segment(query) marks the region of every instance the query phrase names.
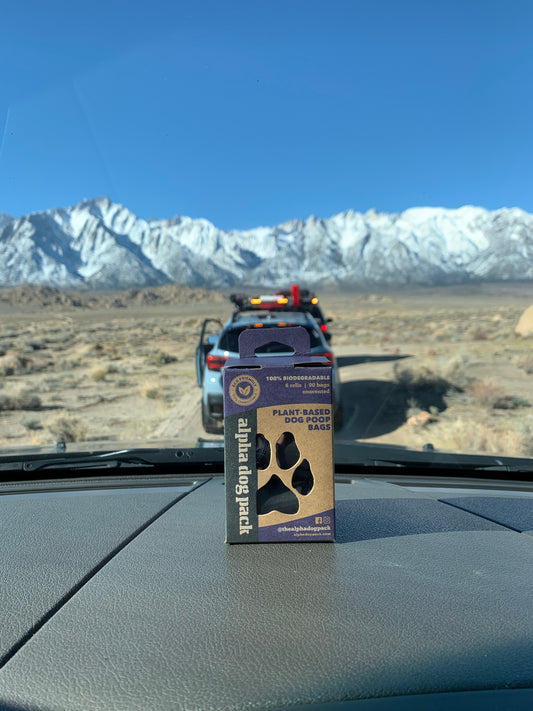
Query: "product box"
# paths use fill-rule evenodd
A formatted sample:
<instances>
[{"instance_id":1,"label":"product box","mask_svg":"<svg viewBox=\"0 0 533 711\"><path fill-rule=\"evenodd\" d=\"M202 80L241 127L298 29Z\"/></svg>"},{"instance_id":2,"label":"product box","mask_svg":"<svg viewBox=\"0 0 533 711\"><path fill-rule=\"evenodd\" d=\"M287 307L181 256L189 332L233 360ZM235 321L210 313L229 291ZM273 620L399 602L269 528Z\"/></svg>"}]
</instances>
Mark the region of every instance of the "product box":
<instances>
[{"instance_id":1,"label":"product box","mask_svg":"<svg viewBox=\"0 0 533 711\"><path fill-rule=\"evenodd\" d=\"M223 372L224 402L226 520L226 543L233 543L333 541L335 533L333 446L332 367L326 357L309 355L309 335L303 327L276 328L243 330L239 339L239 358L227 359ZM293 355L256 355L255 350L272 342L286 345L295 350Z\"/></svg>"}]
</instances>

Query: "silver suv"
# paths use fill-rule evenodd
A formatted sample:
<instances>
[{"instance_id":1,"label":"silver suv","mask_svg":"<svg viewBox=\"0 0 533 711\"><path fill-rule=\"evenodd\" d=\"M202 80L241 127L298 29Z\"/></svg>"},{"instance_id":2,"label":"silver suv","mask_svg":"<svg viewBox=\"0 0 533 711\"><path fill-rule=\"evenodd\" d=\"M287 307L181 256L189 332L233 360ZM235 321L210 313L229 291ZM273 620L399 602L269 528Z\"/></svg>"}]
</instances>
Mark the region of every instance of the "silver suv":
<instances>
[{"instance_id":1,"label":"silver suv","mask_svg":"<svg viewBox=\"0 0 533 711\"><path fill-rule=\"evenodd\" d=\"M212 434L223 434L223 397L222 370L227 359L238 356L238 341L240 333L245 329L257 327L265 328L274 327L301 326L306 329L310 337L310 354L315 355L324 355L331 361L333 370L333 379L334 421L336 429L342 427L342 408L340 382L335 358L317 321L307 312L296 312L264 310L247 313L237 311L224 326L217 319L208 319L204 322L196 352L197 383L202 389L202 422L205 432ZM271 343L258 349L259 353L287 353L287 347L277 343ZM221 330L217 333L211 333L218 326Z\"/></svg>"}]
</instances>

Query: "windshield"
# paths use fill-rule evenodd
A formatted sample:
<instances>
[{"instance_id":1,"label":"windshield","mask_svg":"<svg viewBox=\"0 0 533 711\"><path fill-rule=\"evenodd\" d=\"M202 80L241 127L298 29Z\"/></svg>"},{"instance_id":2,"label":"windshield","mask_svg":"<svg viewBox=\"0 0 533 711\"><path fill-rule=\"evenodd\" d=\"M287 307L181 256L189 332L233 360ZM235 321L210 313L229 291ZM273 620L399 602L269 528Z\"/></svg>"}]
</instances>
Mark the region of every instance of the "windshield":
<instances>
[{"instance_id":1,"label":"windshield","mask_svg":"<svg viewBox=\"0 0 533 711\"><path fill-rule=\"evenodd\" d=\"M237 291L251 298L280 293L301 310L303 293L317 298L305 307L318 320L311 344L334 352L340 384L335 440L342 443L371 442L420 449L533 457L533 206L531 188L531 22L531 3L395 2L203 2L97 2L87 6L33 0L3 8L2 65L4 69L0 103L0 454L36 448L177 444L222 443L220 374L225 361L207 358L236 304L229 297ZM224 332L219 347L235 353L239 328Z\"/></svg>"}]
</instances>

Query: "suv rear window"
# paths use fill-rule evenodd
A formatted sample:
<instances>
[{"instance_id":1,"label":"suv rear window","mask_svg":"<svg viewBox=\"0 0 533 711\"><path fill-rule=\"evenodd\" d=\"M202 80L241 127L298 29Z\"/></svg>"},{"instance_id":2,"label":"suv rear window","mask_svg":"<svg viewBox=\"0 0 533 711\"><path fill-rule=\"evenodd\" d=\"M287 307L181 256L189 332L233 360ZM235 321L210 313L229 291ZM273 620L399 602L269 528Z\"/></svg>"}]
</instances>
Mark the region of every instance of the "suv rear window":
<instances>
[{"instance_id":1,"label":"suv rear window","mask_svg":"<svg viewBox=\"0 0 533 711\"><path fill-rule=\"evenodd\" d=\"M218 347L221 350L238 353L238 339L240 334L243 330L252 328L252 325L241 325L228 329L222 333ZM303 326L307 331L310 337L310 345L311 349L319 347L323 347L323 340L319 331L314 328ZM274 353L287 352L287 347L277 343L271 343L257 349L256 353ZM264 328L275 327L276 323L271 326L265 325Z\"/></svg>"}]
</instances>

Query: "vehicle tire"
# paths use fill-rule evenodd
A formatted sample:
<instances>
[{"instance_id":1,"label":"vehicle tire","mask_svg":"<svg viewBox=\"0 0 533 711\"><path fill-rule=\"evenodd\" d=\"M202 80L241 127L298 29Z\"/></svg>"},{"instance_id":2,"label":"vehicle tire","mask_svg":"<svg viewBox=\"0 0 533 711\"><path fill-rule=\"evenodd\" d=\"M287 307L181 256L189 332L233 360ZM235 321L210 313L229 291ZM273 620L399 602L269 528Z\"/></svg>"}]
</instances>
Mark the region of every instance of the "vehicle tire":
<instances>
[{"instance_id":1,"label":"vehicle tire","mask_svg":"<svg viewBox=\"0 0 533 711\"><path fill-rule=\"evenodd\" d=\"M201 407L201 411L202 425L205 432L211 434L224 434L223 422L221 426L221 424L217 421L210 417L207 413L205 404L202 399Z\"/></svg>"}]
</instances>

